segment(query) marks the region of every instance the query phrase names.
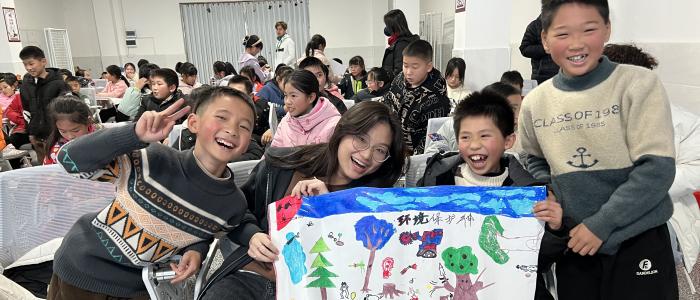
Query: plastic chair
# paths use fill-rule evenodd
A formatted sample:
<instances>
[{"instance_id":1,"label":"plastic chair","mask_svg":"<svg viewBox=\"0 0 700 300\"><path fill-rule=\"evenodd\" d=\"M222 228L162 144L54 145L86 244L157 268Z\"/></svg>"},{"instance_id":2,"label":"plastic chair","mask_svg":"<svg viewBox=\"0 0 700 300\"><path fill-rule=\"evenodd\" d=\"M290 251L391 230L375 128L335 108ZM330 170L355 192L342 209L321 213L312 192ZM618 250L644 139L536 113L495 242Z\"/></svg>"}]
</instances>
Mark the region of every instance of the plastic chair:
<instances>
[{"instance_id":1,"label":"plastic chair","mask_svg":"<svg viewBox=\"0 0 700 300\"><path fill-rule=\"evenodd\" d=\"M232 170L235 184L240 187L247 181L252 171L255 167L261 160L251 160L249 161L242 161L230 163L229 162L228 167Z\"/></svg>"},{"instance_id":2,"label":"plastic chair","mask_svg":"<svg viewBox=\"0 0 700 300\"><path fill-rule=\"evenodd\" d=\"M355 105L355 100L351 100L345 99L343 101L345 105L348 110L353 106Z\"/></svg>"},{"instance_id":3,"label":"plastic chair","mask_svg":"<svg viewBox=\"0 0 700 300\"><path fill-rule=\"evenodd\" d=\"M178 125L174 125L173 129L171 131L168 136L168 144L171 148L180 137L182 130L186 127L182 124L176 124Z\"/></svg>"},{"instance_id":4,"label":"plastic chair","mask_svg":"<svg viewBox=\"0 0 700 300\"><path fill-rule=\"evenodd\" d=\"M440 118L432 118L428 120L427 129L427 133L425 143L425 149L429 148L429 147L432 142L431 136L432 134L436 134L437 132L444 123L450 119L450 117L442 117Z\"/></svg>"},{"instance_id":5,"label":"plastic chair","mask_svg":"<svg viewBox=\"0 0 700 300\"><path fill-rule=\"evenodd\" d=\"M410 156L407 160L407 169L405 175L405 187L415 187L418 181L424 174L427 164L428 159L433 155L431 154L422 154L420 155Z\"/></svg>"}]
</instances>

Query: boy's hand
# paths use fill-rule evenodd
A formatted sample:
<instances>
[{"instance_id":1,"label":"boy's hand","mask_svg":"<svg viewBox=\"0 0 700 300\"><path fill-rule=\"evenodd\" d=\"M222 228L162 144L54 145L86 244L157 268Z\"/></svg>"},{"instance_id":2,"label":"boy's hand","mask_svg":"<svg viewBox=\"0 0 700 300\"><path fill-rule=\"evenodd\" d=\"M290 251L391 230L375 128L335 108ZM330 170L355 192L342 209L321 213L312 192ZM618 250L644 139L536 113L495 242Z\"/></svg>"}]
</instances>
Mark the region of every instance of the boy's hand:
<instances>
[{"instance_id":1,"label":"boy's hand","mask_svg":"<svg viewBox=\"0 0 700 300\"><path fill-rule=\"evenodd\" d=\"M539 220L546 222L552 230L560 230L562 222L563 211L560 204L556 200L556 199L551 191L549 191L548 196L545 201L541 201L536 203L533 208L533 212L535 213L535 217Z\"/></svg>"},{"instance_id":2,"label":"boy's hand","mask_svg":"<svg viewBox=\"0 0 700 300\"><path fill-rule=\"evenodd\" d=\"M185 280L196 273L200 269L202 261L201 255L198 251L190 250L185 252L180 261L178 265L176 265L173 263L170 264L172 270L176 272L176 277L171 280L171 284L176 284L181 282Z\"/></svg>"},{"instance_id":3,"label":"boy's hand","mask_svg":"<svg viewBox=\"0 0 700 300\"><path fill-rule=\"evenodd\" d=\"M149 111L144 112L141 117L137 122L135 129L137 135L140 140L145 143L158 142L166 138L174 127L176 121L183 117L190 111L190 107L186 106L180 110L180 107L185 103L185 99L179 99L169 107L161 112Z\"/></svg>"},{"instance_id":4,"label":"boy's hand","mask_svg":"<svg viewBox=\"0 0 700 300\"><path fill-rule=\"evenodd\" d=\"M276 246L272 242L269 236L264 233L260 232L253 235L249 243L248 255L254 259L261 262L266 262L271 263L278 259L279 252Z\"/></svg>"},{"instance_id":5,"label":"boy's hand","mask_svg":"<svg viewBox=\"0 0 700 300\"><path fill-rule=\"evenodd\" d=\"M586 255L594 255L598 251L601 246L603 242L585 226L585 224L581 223L572 229L569 234L571 238L568 243L568 247L574 252L579 254L583 256Z\"/></svg>"},{"instance_id":6,"label":"boy's hand","mask_svg":"<svg viewBox=\"0 0 700 300\"><path fill-rule=\"evenodd\" d=\"M261 138L261 141L263 145L267 145L267 144L271 143L271 142L273 138L272 130L270 129L269 129L265 131Z\"/></svg>"},{"instance_id":7,"label":"boy's hand","mask_svg":"<svg viewBox=\"0 0 700 300\"><path fill-rule=\"evenodd\" d=\"M134 85L137 90L142 90L143 88L146 84L148 80L147 78L141 78L137 80Z\"/></svg>"},{"instance_id":8,"label":"boy's hand","mask_svg":"<svg viewBox=\"0 0 700 300\"><path fill-rule=\"evenodd\" d=\"M292 190L290 195L297 197L307 196L312 195L320 195L329 193L325 183L322 181L315 178L314 179L306 180L299 181Z\"/></svg>"}]
</instances>

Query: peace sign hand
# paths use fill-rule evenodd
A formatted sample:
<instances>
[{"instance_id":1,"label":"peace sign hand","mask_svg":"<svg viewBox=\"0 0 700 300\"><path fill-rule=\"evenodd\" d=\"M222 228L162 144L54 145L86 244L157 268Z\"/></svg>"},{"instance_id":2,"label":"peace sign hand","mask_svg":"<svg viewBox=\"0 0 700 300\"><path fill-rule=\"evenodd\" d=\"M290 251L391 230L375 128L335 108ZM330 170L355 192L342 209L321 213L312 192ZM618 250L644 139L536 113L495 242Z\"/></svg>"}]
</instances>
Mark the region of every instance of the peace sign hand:
<instances>
[{"instance_id":1,"label":"peace sign hand","mask_svg":"<svg viewBox=\"0 0 700 300\"><path fill-rule=\"evenodd\" d=\"M157 142L166 138L175 125L175 122L187 114L190 110L190 105L180 109L181 106L185 103L185 99L179 99L169 107L160 112L152 111L148 111L144 112L137 122L135 129L136 134L141 141L145 143Z\"/></svg>"}]
</instances>

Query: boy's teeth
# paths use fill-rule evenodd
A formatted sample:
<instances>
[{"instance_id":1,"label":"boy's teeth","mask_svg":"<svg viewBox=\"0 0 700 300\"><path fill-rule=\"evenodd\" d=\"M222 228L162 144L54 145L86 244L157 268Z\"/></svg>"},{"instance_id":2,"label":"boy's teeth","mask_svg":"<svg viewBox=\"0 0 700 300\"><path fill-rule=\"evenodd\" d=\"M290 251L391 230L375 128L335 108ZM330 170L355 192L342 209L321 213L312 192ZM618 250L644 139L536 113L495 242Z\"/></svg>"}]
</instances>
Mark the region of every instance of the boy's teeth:
<instances>
[{"instance_id":1,"label":"boy's teeth","mask_svg":"<svg viewBox=\"0 0 700 300\"><path fill-rule=\"evenodd\" d=\"M568 58L570 61L574 61L575 62L583 60L586 56L587 55L578 55L576 56L572 56Z\"/></svg>"},{"instance_id":2,"label":"boy's teeth","mask_svg":"<svg viewBox=\"0 0 700 300\"><path fill-rule=\"evenodd\" d=\"M233 144L228 142L224 140L219 138L220 139L216 139L216 142L226 147L231 148L233 147Z\"/></svg>"},{"instance_id":3,"label":"boy's teeth","mask_svg":"<svg viewBox=\"0 0 700 300\"><path fill-rule=\"evenodd\" d=\"M485 158L485 156L481 155L474 155L470 156L470 159L474 161L484 160Z\"/></svg>"}]
</instances>

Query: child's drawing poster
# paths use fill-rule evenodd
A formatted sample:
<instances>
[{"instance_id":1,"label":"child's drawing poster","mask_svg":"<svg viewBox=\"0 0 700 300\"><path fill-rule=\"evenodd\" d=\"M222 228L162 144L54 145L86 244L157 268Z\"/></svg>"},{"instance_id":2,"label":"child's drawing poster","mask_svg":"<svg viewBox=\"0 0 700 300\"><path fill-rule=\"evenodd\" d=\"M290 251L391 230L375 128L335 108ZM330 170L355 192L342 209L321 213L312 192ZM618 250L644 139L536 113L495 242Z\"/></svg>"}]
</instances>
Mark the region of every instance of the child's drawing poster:
<instances>
[{"instance_id":1,"label":"child's drawing poster","mask_svg":"<svg viewBox=\"0 0 700 300\"><path fill-rule=\"evenodd\" d=\"M445 299L464 300L507 299L534 299L538 251L544 230L543 224L532 216L533 203L546 199L545 187L473 187L439 186L426 188L395 188L389 189L359 188L300 199L288 197L269 205L270 235L282 253L275 265L277 277L277 300L334 299L362 300L367 299Z\"/></svg>"}]
</instances>

